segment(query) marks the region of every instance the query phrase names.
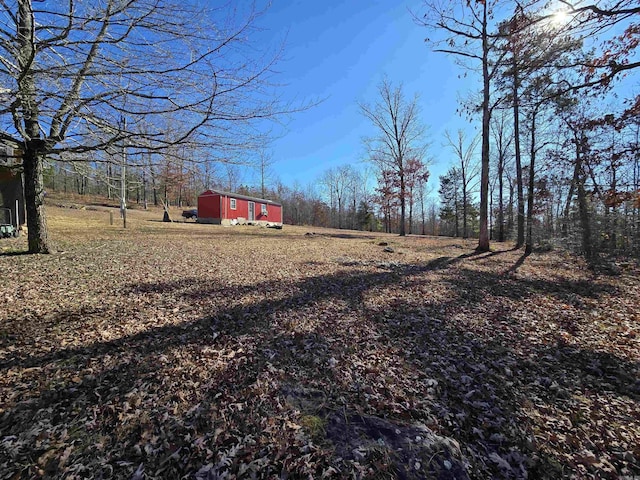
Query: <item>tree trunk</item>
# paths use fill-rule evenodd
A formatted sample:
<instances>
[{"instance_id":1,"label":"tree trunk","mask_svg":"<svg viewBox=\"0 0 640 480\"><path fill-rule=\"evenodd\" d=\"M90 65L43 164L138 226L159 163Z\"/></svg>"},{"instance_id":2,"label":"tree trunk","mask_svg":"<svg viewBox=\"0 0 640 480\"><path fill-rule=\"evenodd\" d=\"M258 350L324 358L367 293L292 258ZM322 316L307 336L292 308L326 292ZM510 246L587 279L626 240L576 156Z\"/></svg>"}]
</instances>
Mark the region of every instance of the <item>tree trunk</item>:
<instances>
[{"instance_id":1,"label":"tree trunk","mask_svg":"<svg viewBox=\"0 0 640 480\"><path fill-rule=\"evenodd\" d=\"M357 213L356 196L356 192L354 188L353 194L353 198L352 211L353 213L351 217L351 228L354 230L359 229L357 225Z\"/></svg>"},{"instance_id":2,"label":"tree trunk","mask_svg":"<svg viewBox=\"0 0 640 480\"><path fill-rule=\"evenodd\" d=\"M514 188L513 181L509 180L509 199L507 212L508 220L507 231L510 232L509 236L511 236L511 232L513 231L514 223Z\"/></svg>"},{"instance_id":3,"label":"tree trunk","mask_svg":"<svg viewBox=\"0 0 640 480\"><path fill-rule=\"evenodd\" d=\"M640 198L638 201L634 202L633 209L631 230L633 231L631 252L636 254L640 254ZM633 172L633 190L640 193L640 153L636 152L634 161ZM636 139L638 139L638 135L636 132Z\"/></svg>"},{"instance_id":4,"label":"tree trunk","mask_svg":"<svg viewBox=\"0 0 640 480\"><path fill-rule=\"evenodd\" d=\"M489 195L489 234L490 240L494 240L494 226L493 213L494 209L493 204L493 199L495 184L490 184Z\"/></svg>"},{"instance_id":5,"label":"tree trunk","mask_svg":"<svg viewBox=\"0 0 640 480\"><path fill-rule=\"evenodd\" d=\"M611 225L610 229L609 248L612 254L617 250L617 230L618 226L617 217L618 214L616 205L617 199L615 198L617 186L616 169L614 162L612 160L611 169L612 180L611 183L611 191L614 197L614 199L611 208L611 217L610 219Z\"/></svg>"},{"instance_id":6,"label":"tree trunk","mask_svg":"<svg viewBox=\"0 0 640 480\"><path fill-rule=\"evenodd\" d=\"M567 239L568 235L568 228L570 211L571 207L571 203L573 198L574 190L579 180L580 168L580 164L576 160L574 167L574 171L572 179L569 190L567 196L566 202L563 214L562 231L562 237ZM574 137L577 146L580 143L576 134Z\"/></svg>"},{"instance_id":7,"label":"tree trunk","mask_svg":"<svg viewBox=\"0 0 640 480\"><path fill-rule=\"evenodd\" d=\"M21 114L24 120L23 165L24 170L25 204L27 213L28 245L30 253L50 253L50 249L44 207L44 183L43 174L46 146L40 135L39 112L36 100L36 85L32 71L35 54L35 46L32 40L35 31L35 27L30 2L20 1L18 8L18 59L21 72L18 86L21 105Z\"/></svg>"},{"instance_id":8,"label":"tree trunk","mask_svg":"<svg viewBox=\"0 0 640 480\"><path fill-rule=\"evenodd\" d=\"M583 150L585 146L586 139L583 133L581 140L576 141L576 169L578 173L576 185L579 215L582 232L582 250L586 260L590 263L593 259L593 251L591 235L591 228L589 211L585 187L586 174L583 170Z\"/></svg>"},{"instance_id":9,"label":"tree trunk","mask_svg":"<svg viewBox=\"0 0 640 480\"><path fill-rule=\"evenodd\" d=\"M459 236L459 205L457 197L457 187L455 192L454 190L454 216L455 222L454 237L458 238Z\"/></svg>"},{"instance_id":10,"label":"tree trunk","mask_svg":"<svg viewBox=\"0 0 640 480\"><path fill-rule=\"evenodd\" d=\"M489 104L490 98L489 53L489 47L487 27L487 2L483 3L482 40L483 59L482 61L483 81L483 99L482 106L483 110L482 127L482 147L481 170L480 209L479 241L477 251L490 251L488 224L488 196L490 149L489 141L491 112Z\"/></svg>"},{"instance_id":11,"label":"tree trunk","mask_svg":"<svg viewBox=\"0 0 640 480\"><path fill-rule=\"evenodd\" d=\"M152 186L153 200L153 202L154 206L158 206L159 202L158 197L158 189L157 184L156 177L154 173L153 166L151 162L151 158L149 156L149 167Z\"/></svg>"},{"instance_id":12,"label":"tree trunk","mask_svg":"<svg viewBox=\"0 0 640 480\"><path fill-rule=\"evenodd\" d=\"M467 217L468 213L467 212L467 193L465 181L465 177L463 175L463 180L462 184L463 192L462 190L463 196L463 229L462 236L464 239L468 238Z\"/></svg>"},{"instance_id":13,"label":"tree trunk","mask_svg":"<svg viewBox=\"0 0 640 480\"><path fill-rule=\"evenodd\" d=\"M106 181L107 187L107 192L108 200L111 200L112 198L111 186L112 170L111 163L108 163L107 166L107 183Z\"/></svg>"},{"instance_id":14,"label":"tree trunk","mask_svg":"<svg viewBox=\"0 0 640 480\"><path fill-rule=\"evenodd\" d=\"M504 242L505 240L504 224L505 222L503 194L504 194L504 180L503 176L504 170L504 157L502 152L500 152L499 166L498 171L498 192L499 196L498 201L498 242Z\"/></svg>"},{"instance_id":15,"label":"tree trunk","mask_svg":"<svg viewBox=\"0 0 640 480\"><path fill-rule=\"evenodd\" d=\"M23 160L24 172L25 200L27 215L28 241L29 253L50 253L51 249L48 240L48 235L44 207L43 157L39 147L43 142L39 139L26 142Z\"/></svg>"},{"instance_id":16,"label":"tree trunk","mask_svg":"<svg viewBox=\"0 0 640 480\"><path fill-rule=\"evenodd\" d=\"M147 186L146 173L144 169L143 170L143 180L142 184L143 192L143 202L144 208L146 211L148 207L147 202Z\"/></svg>"},{"instance_id":17,"label":"tree trunk","mask_svg":"<svg viewBox=\"0 0 640 480\"><path fill-rule=\"evenodd\" d=\"M426 235L425 219L424 190L424 186L422 186L420 190L420 194L421 214L421 222L422 224L421 233L423 236Z\"/></svg>"},{"instance_id":18,"label":"tree trunk","mask_svg":"<svg viewBox=\"0 0 640 480\"><path fill-rule=\"evenodd\" d=\"M400 231L399 236L406 236L405 216L406 214L406 190L404 174L402 167L399 172L400 188L400 206L401 212L400 217Z\"/></svg>"},{"instance_id":19,"label":"tree trunk","mask_svg":"<svg viewBox=\"0 0 640 480\"><path fill-rule=\"evenodd\" d=\"M517 195L517 233L516 248L521 248L524 243L524 221L525 217L524 204L524 197L522 175L522 164L521 159L519 109L519 88L518 65L517 66L518 59L514 50L513 61L513 69L514 73L513 86L513 105L514 127L514 143L516 171Z\"/></svg>"},{"instance_id":20,"label":"tree trunk","mask_svg":"<svg viewBox=\"0 0 640 480\"><path fill-rule=\"evenodd\" d=\"M584 186L585 175L581 174L578 182L577 189L578 204L582 233L582 250L584 255L588 262L591 262L593 258L593 251L591 237L591 229L586 192Z\"/></svg>"},{"instance_id":21,"label":"tree trunk","mask_svg":"<svg viewBox=\"0 0 640 480\"><path fill-rule=\"evenodd\" d=\"M385 210L385 233L391 233L391 208L389 202L387 202Z\"/></svg>"},{"instance_id":22,"label":"tree trunk","mask_svg":"<svg viewBox=\"0 0 640 480\"><path fill-rule=\"evenodd\" d=\"M527 230L525 251L526 255L532 253L533 247L532 227L533 223L534 195L535 177L536 136L536 125L537 109L533 110L531 124L531 135L530 158L528 194L527 209Z\"/></svg>"},{"instance_id":23,"label":"tree trunk","mask_svg":"<svg viewBox=\"0 0 640 480\"><path fill-rule=\"evenodd\" d=\"M413 200L409 202L409 214L408 233L411 234L412 234L413 214Z\"/></svg>"}]
</instances>

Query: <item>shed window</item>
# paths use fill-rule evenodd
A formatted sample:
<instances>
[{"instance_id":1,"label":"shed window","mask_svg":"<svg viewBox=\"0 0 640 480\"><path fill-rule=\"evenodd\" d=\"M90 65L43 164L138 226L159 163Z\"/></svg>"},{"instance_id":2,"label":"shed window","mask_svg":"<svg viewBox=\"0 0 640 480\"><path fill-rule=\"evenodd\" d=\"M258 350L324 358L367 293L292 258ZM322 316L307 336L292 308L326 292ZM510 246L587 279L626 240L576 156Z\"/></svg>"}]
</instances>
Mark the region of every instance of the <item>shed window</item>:
<instances>
[{"instance_id":1,"label":"shed window","mask_svg":"<svg viewBox=\"0 0 640 480\"><path fill-rule=\"evenodd\" d=\"M267 206L266 204L262 204L261 207L261 213L263 216L267 216Z\"/></svg>"},{"instance_id":2,"label":"shed window","mask_svg":"<svg viewBox=\"0 0 640 480\"><path fill-rule=\"evenodd\" d=\"M235 210L237 205L236 204L236 199L232 199L234 198L230 199L230 208L233 210Z\"/></svg>"}]
</instances>

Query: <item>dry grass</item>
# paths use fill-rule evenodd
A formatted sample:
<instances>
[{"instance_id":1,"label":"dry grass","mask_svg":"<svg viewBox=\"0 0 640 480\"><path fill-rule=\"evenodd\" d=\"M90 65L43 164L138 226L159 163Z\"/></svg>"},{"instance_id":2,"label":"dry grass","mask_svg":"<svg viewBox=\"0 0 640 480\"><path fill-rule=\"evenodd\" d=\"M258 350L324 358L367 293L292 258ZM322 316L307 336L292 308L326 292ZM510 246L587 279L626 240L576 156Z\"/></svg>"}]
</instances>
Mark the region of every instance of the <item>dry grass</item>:
<instances>
[{"instance_id":1,"label":"dry grass","mask_svg":"<svg viewBox=\"0 0 640 480\"><path fill-rule=\"evenodd\" d=\"M58 252L50 256L2 255L0 261L4 274L0 282L0 478L131 478L136 471L147 478L278 478L282 475L357 478L525 478L611 478L640 474L639 285L637 268L629 267L618 277L594 276L578 259L558 251L527 256L497 243L493 253L475 255L471 241L284 226L283 230L160 222L162 212L129 211L127 230L122 229L115 209L113 226L109 225L109 209L95 205L84 210L49 206L49 228ZM0 242L4 254L26 250L25 238ZM383 252L382 241L394 248L394 253Z\"/></svg>"}]
</instances>

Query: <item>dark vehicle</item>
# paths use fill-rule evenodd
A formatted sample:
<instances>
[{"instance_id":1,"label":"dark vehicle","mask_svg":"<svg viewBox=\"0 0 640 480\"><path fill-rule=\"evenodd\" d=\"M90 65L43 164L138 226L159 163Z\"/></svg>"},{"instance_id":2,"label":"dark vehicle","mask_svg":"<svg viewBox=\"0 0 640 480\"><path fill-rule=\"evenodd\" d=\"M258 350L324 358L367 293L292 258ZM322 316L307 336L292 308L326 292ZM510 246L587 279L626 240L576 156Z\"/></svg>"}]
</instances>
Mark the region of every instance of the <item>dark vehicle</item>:
<instances>
[{"instance_id":1,"label":"dark vehicle","mask_svg":"<svg viewBox=\"0 0 640 480\"><path fill-rule=\"evenodd\" d=\"M182 213L182 217L184 217L186 219L197 219L198 215L198 213L197 209L191 209L187 210L184 210Z\"/></svg>"}]
</instances>

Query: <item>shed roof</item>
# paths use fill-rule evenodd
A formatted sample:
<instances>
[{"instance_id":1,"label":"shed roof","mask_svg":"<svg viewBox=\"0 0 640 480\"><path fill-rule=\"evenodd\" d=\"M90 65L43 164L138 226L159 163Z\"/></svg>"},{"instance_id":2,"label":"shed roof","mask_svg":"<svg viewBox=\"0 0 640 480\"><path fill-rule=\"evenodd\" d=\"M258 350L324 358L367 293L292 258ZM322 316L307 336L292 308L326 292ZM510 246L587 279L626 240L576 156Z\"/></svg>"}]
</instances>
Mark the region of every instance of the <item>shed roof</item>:
<instances>
[{"instance_id":1,"label":"shed roof","mask_svg":"<svg viewBox=\"0 0 640 480\"><path fill-rule=\"evenodd\" d=\"M217 190L208 190L204 192L199 196L206 196L210 194L216 194L226 196L233 198L240 199L262 203L274 205L281 206L281 203L271 200L254 197L228 192Z\"/></svg>"}]
</instances>

